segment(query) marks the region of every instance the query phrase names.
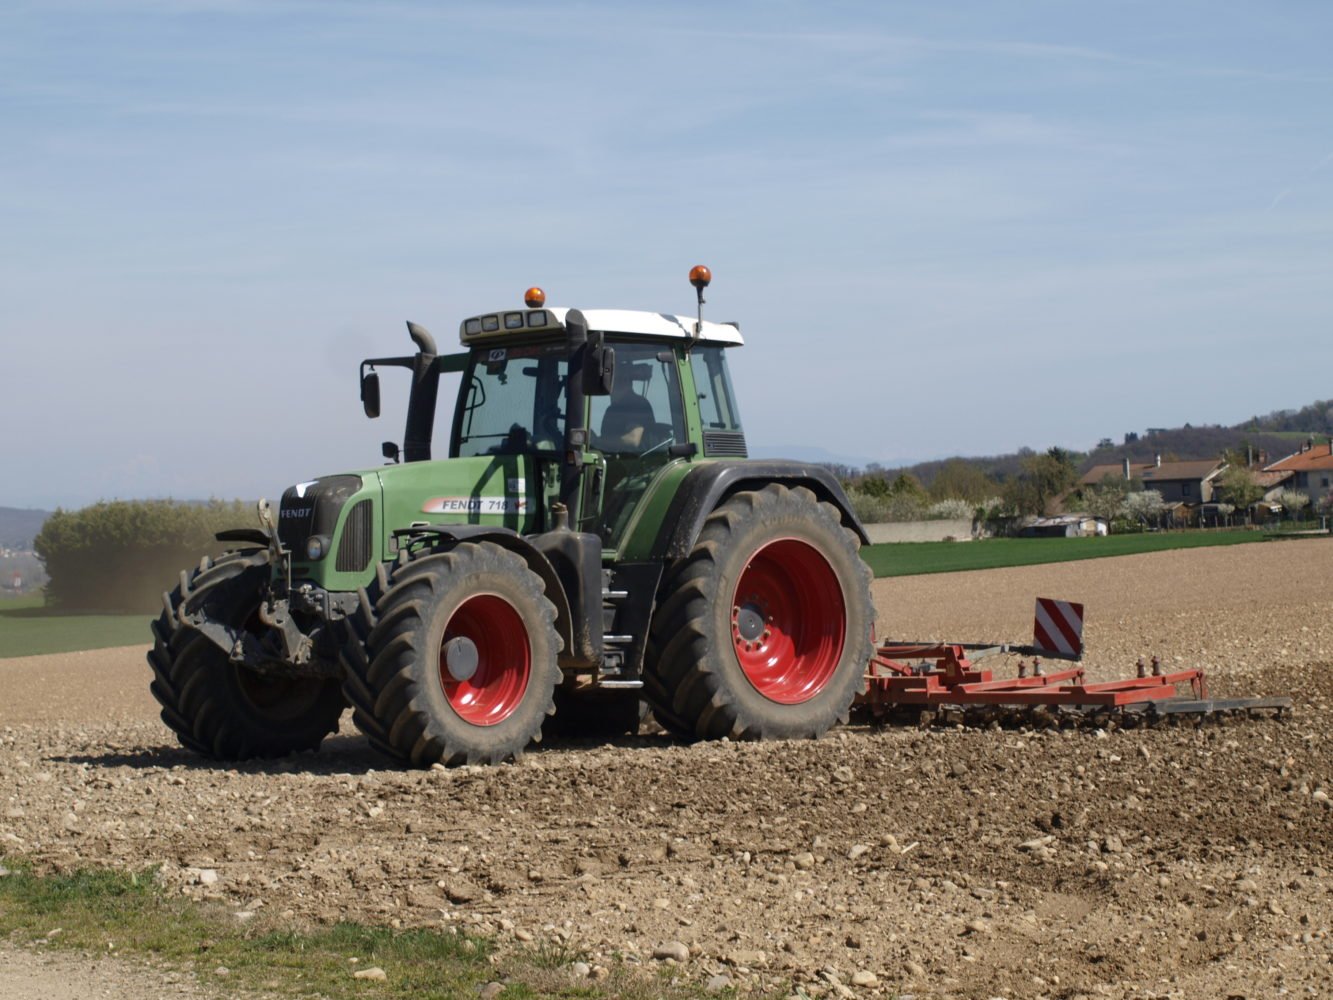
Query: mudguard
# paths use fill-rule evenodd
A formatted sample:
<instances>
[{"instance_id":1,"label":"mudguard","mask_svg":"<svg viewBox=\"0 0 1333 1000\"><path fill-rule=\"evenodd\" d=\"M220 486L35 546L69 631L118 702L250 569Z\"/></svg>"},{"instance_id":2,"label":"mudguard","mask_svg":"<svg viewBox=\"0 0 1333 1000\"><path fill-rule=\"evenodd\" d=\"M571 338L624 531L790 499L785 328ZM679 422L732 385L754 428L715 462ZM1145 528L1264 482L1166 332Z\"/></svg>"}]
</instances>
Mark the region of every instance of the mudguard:
<instances>
[{"instance_id":1,"label":"mudguard","mask_svg":"<svg viewBox=\"0 0 1333 1000\"><path fill-rule=\"evenodd\" d=\"M857 535L863 544L869 544L868 535L854 512L840 484L830 471L820 466L788 460L746 460L735 462L709 462L700 464L682 479L665 517L653 548L654 557L670 561L683 558L691 551L707 517L726 497L740 490L760 488L774 482L787 486L803 486L812 490L820 500L833 504L840 512L843 524Z\"/></svg>"}]
</instances>

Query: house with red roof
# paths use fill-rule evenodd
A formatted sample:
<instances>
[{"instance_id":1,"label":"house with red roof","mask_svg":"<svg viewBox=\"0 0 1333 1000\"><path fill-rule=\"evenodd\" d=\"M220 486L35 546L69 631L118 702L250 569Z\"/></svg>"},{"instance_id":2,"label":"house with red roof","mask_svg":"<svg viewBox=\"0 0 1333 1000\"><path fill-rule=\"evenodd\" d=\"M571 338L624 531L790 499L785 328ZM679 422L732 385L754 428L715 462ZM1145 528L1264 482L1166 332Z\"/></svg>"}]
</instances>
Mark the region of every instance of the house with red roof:
<instances>
[{"instance_id":1,"label":"house with red roof","mask_svg":"<svg viewBox=\"0 0 1333 1000\"><path fill-rule=\"evenodd\" d=\"M1318 507L1333 490L1333 442L1316 445L1312 439L1306 442L1300 450L1265 467L1264 472L1291 474L1287 487L1306 493L1310 497L1311 507Z\"/></svg>"}]
</instances>

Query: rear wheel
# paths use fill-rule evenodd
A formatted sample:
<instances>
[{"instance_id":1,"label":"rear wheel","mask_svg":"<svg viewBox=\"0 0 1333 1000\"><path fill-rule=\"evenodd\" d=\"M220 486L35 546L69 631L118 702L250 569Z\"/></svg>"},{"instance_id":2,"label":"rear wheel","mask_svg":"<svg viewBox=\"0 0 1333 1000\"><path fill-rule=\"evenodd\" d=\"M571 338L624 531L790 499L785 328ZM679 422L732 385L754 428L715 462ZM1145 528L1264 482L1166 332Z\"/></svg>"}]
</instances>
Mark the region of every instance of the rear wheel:
<instances>
[{"instance_id":1,"label":"rear wheel","mask_svg":"<svg viewBox=\"0 0 1333 1000\"><path fill-rule=\"evenodd\" d=\"M235 663L207 637L180 622L178 614L203 612L212 620L234 627L258 627L256 612L269 576L269 555L266 549L228 553L215 562L206 558L194 572L183 573L180 585L164 598L164 612L151 624L155 643L147 658L155 674L150 689L162 707L161 717L187 748L211 757L228 760L277 756L317 748L326 735L336 731L345 705L337 679L266 676Z\"/></svg>"},{"instance_id":2,"label":"rear wheel","mask_svg":"<svg viewBox=\"0 0 1333 1000\"><path fill-rule=\"evenodd\" d=\"M848 717L851 702L864 685L864 674L872 652L873 607L870 595L870 571L859 558L857 537L842 525L838 511L808 490L774 485L732 496L709 517L690 556L672 569L653 626L648 670L655 715L670 722L669 729L703 738L815 738Z\"/></svg>"},{"instance_id":3,"label":"rear wheel","mask_svg":"<svg viewBox=\"0 0 1333 1000\"><path fill-rule=\"evenodd\" d=\"M545 596L541 580L520 557L490 542L465 543L447 551L426 554L400 564L365 598L344 657L346 694L354 706L356 723L380 751L415 765L475 763L496 763L516 755L541 734L542 723L553 709L553 690L560 677L556 659L562 644L554 627L555 608Z\"/></svg>"}]
</instances>

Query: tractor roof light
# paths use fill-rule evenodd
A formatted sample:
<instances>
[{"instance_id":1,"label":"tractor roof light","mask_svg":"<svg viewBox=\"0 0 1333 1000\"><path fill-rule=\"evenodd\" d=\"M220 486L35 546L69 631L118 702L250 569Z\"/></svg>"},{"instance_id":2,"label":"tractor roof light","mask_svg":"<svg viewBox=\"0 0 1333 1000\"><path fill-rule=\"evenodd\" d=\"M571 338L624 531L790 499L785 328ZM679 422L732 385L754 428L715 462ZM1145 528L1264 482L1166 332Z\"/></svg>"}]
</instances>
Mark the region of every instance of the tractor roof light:
<instances>
[{"instance_id":1,"label":"tractor roof light","mask_svg":"<svg viewBox=\"0 0 1333 1000\"><path fill-rule=\"evenodd\" d=\"M527 306L532 309L537 309L542 307L546 300L545 292L539 286L532 286L525 291L524 296L524 301Z\"/></svg>"},{"instance_id":2,"label":"tractor roof light","mask_svg":"<svg viewBox=\"0 0 1333 1000\"><path fill-rule=\"evenodd\" d=\"M696 289L698 309L697 319L691 340L691 346L702 337L702 308L705 303L704 290L710 283L712 279L711 271L707 266L700 264L693 267L689 273L689 279L692 286Z\"/></svg>"}]
</instances>

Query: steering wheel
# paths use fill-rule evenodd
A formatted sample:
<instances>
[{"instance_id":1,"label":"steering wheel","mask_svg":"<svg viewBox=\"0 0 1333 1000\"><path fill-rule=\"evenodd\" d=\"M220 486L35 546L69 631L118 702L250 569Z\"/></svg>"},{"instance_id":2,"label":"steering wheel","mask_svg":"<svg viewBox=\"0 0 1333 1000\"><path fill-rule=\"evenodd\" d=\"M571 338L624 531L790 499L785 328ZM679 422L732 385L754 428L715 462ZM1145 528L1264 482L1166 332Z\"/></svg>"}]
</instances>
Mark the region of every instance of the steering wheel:
<instances>
[{"instance_id":1,"label":"steering wheel","mask_svg":"<svg viewBox=\"0 0 1333 1000\"><path fill-rule=\"evenodd\" d=\"M495 446L488 450L488 454L521 454L529 450L530 437L527 429L516 423L510 429L503 440Z\"/></svg>"},{"instance_id":2,"label":"steering wheel","mask_svg":"<svg viewBox=\"0 0 1333 1000\"><path fill-rule=\"evenodd\" d=\"M668 434L661 441L642 452L638 453L637 457L641 459L670 446L676 442L673 434Z\"/></svg>"}]
</instances>

